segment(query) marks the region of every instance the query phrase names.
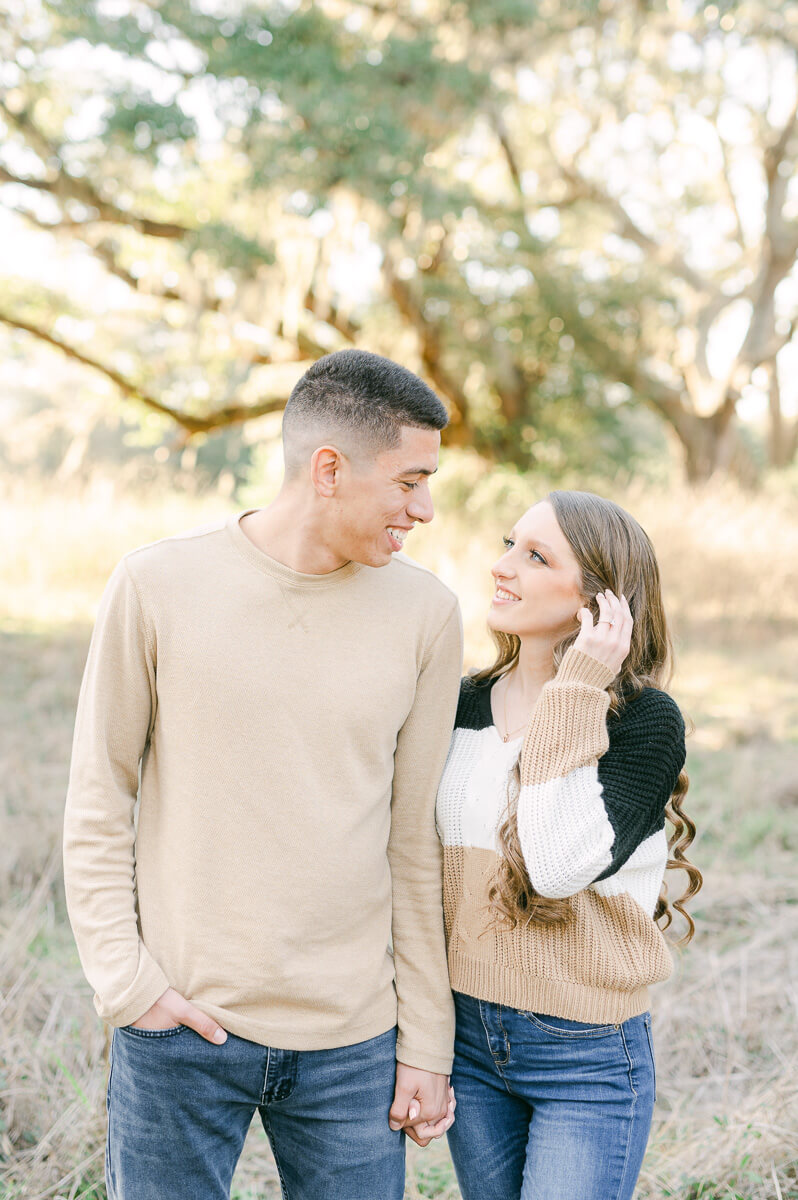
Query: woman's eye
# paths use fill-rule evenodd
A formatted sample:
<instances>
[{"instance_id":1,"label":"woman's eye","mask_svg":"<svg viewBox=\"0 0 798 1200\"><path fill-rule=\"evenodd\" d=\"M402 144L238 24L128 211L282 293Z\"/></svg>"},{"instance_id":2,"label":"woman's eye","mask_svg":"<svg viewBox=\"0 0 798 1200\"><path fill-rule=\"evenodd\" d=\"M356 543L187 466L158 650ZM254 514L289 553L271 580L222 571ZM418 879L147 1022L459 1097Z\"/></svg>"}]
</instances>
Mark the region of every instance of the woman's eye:
<instances>
[{"instance_id":1,"label":"woman's eye","mask_svg":"<svg viewBox=\"0 0 798 1200\"><path fill-rule=\"evenodd\" d=\"M502 541L505 548L510 549L515 543L511 538L504 536L506 537L502 537Z\"/></svg>"},{"instance_id":2,"label":"woman's eye","mask_svg":"<svg viewBox=\"0 0 798 1200\"><path fill-rule=\"evenodd\" d=\"M546 565L546 560L536 551L532 551L531 554L532 558L537 560Z\"/></svg>"}]
</instances>

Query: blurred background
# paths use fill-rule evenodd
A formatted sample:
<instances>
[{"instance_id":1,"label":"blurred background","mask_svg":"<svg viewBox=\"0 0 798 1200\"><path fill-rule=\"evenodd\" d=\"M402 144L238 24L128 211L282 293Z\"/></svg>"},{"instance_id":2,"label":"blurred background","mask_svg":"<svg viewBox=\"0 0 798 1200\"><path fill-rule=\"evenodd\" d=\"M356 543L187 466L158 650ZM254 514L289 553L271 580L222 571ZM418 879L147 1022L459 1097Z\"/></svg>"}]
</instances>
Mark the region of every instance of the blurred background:
<instances>
[{"instance_id":1,"label":"blurred background","mask_svg":"<svg viewBox=\"0 0 798 1200\"><path fill-rule=\"evenodd\" d=\"M691 721L688 809L700 828L691 854L707 881L693 908L699 932L654 1000L660 1100L637 1196L644 1200L798 1199L798 885L798 625L798 7L771 0L711 4L638 0L317 0L4 0L0 8L0 1143L0 1197L101 1199L106 1046L65 920L59 861L60 825L77 691L97 601L115 561L130 548L236 509L268 503L280 482L279 413L294 382L317 356L351 345L381 352L421 373L452 413L434 493L438 518L408 548L459 592L466 622L468 666L488 662L489 568L513 519L552 486L589 488L620 502L642 522L657 546L679 655L673 691ZM410 1155L407 1197L459 1197L444 1143ZM266 1139L254 1130L236 1175L235 1200L279 1196Z\"/></svg>"}]
</instances>

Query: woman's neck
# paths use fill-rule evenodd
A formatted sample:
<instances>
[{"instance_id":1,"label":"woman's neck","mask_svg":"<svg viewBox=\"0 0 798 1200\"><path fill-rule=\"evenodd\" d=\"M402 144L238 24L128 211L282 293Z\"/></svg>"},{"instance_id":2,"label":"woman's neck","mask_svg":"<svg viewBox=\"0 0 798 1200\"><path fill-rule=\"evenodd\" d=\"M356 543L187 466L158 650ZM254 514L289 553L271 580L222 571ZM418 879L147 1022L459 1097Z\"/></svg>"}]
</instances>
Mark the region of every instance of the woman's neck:
<instances>
[{"instance_id":1,"label":"woman's neck","mask_svg":"<svg viewBox=\"0 0 798 1200\"><path fill-rule=\"evenodd\" d=\"M534 702L543 686L552 676L554 644L548 639L530 638L521 640L519 654L514 674L514 689L520 697Z\"/></svg>"}]
</instances>

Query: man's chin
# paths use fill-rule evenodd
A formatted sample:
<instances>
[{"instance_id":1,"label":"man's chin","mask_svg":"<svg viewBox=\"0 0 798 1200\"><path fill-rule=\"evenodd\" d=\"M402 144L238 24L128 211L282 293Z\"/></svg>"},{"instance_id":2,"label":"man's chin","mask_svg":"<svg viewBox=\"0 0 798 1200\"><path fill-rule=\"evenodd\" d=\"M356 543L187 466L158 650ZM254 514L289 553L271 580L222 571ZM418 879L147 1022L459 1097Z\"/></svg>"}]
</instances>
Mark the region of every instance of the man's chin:
<instances>
[{"instance_id":1,"label":"man's chin","mask_svg":"<svg viewBox=\"0 0 798 1200\"><path fill-rule=\"evenodd\" d=\"M351 561L357 562L362 565L374 568L383 567L389 564L394 556L391 551L378 549L367 552L362 551L352 555Z\"/></svg>"}]
</instances>

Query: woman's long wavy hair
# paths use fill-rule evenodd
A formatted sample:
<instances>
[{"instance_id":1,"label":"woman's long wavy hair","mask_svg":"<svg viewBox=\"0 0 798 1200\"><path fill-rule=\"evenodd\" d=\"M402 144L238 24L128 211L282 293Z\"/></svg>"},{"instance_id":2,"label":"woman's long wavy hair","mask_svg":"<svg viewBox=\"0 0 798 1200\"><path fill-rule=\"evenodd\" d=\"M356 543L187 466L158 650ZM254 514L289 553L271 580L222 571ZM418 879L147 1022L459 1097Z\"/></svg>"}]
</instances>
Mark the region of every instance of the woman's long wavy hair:
<instances>
[{"instance_id":1,"label":"woman's long wavy hair","mask_svg":"<svg viewBox=\"0 0 798 1200\"><path fill-rule=\"evenodd\" d=\"M618 676L609 688L610 712L618 712L646 686L667 690L673 671L672 643L662 603L660 577L653 546L641 526L620 506L589 492L553 491L546 497L575 556L581 572L582 594L595 619L600 615L595 595L609 588L618 596L626 595L634 620L630 650ZM509 783L507 811L497 833L502 856L488 896L498 918L507 920L512 928L527 923L560 924L571 917L571 900L541 897L531 884L521 850L517 822L517 803L520 792L520 773L517 761ZM653 917L664 931L672 923L674 908L685 920L688 928L677 944L690 942L696 926L683 906L702 888L702 875L684 854L694 839L696 826L681 806L690 781L683 769L664 812L671 828L668 844L667 867L682 869L687 876L687 888L679 898L669 902L667 885L664 881ZM521 640L515 635L492 631L499 652L494 664L473 676L477 683L501 677L517 664ZM578 626L555 646L553 658L554 673L578 634Z\"/></svg>"}]
</instances>

